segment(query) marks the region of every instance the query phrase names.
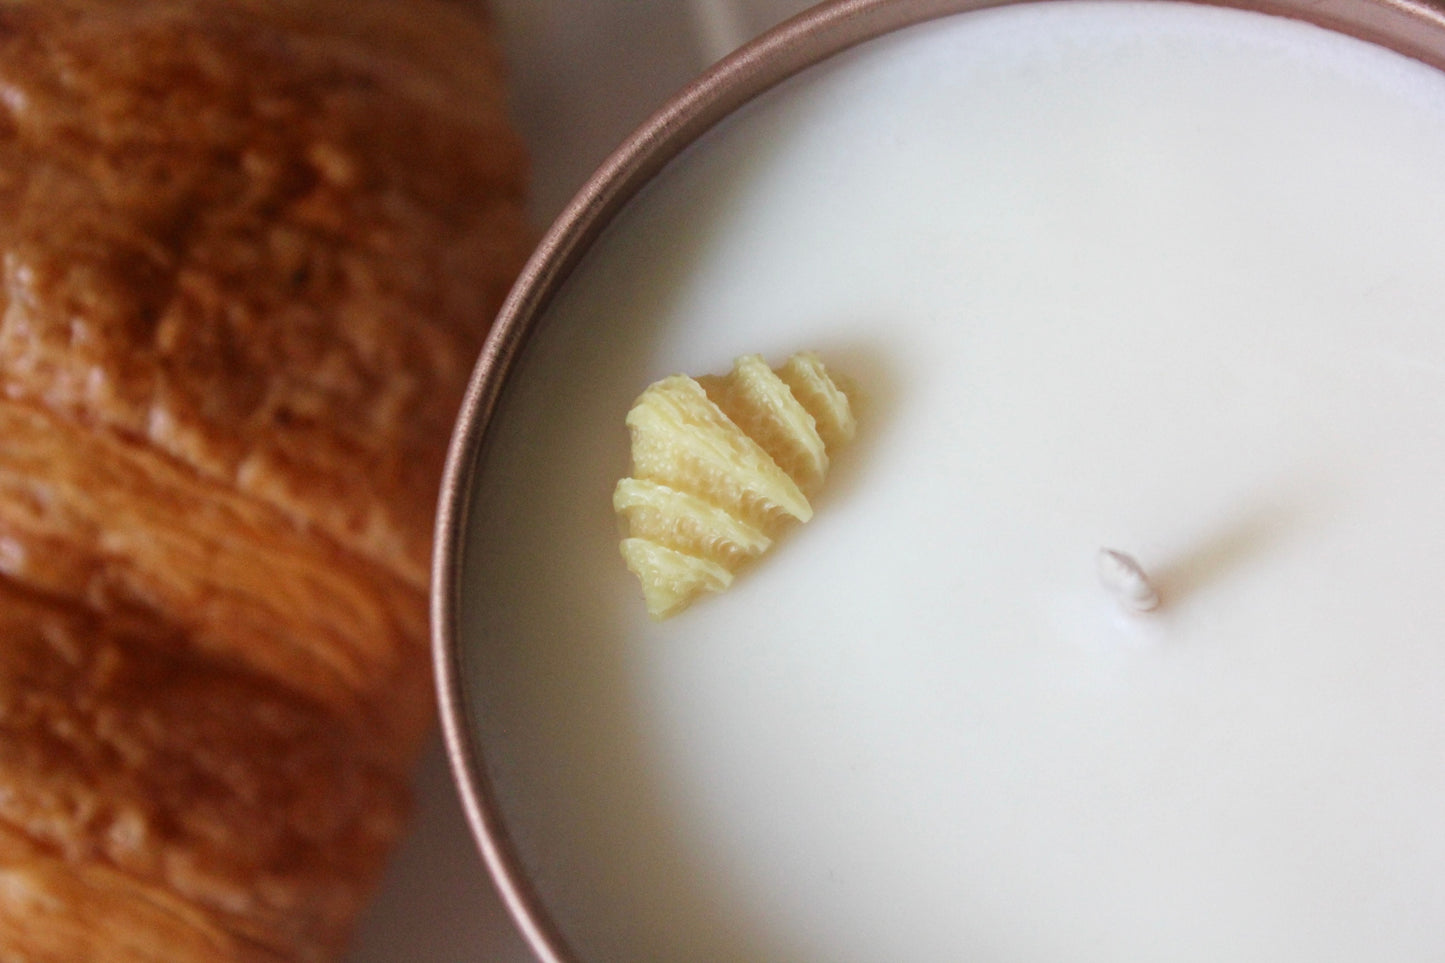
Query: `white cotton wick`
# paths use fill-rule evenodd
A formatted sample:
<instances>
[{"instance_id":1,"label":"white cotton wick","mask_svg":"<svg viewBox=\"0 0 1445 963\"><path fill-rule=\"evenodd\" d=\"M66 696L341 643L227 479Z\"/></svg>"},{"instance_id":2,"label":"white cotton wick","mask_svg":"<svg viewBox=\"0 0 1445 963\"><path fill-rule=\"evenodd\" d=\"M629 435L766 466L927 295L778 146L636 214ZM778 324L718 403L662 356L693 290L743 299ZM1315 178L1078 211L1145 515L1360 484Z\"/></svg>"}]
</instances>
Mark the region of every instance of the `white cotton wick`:
<instances>
[{"instance_id":1,"label":"white cotton wick","mask_svg":"<svg viewBox=\"0 0 1445 963\"><path fill-rule=\"evenodd\" d=\"M1160 600L1158 593L1140 564L1130 555L1113 549L1101 548L1096 558L1101 582L1115 597L1122 606L1134 612L1148 612L1158 607Z\"/></svg>"}]
</instances>

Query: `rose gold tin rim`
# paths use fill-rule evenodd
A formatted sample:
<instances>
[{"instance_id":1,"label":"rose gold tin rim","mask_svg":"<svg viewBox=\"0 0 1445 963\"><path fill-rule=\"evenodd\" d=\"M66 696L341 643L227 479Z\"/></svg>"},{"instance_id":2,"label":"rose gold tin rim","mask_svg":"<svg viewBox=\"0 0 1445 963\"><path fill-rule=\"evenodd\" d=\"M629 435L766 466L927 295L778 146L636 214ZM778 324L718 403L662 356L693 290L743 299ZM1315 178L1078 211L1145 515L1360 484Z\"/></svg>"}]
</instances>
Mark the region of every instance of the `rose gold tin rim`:
<instances>
[{"instance_id":1,"label":"rose gold tin rim","mask_svg":"<svg viewBox=\"0 0 1445 963\"><path fill-rule=\"evenodd\" d=\"M711 68L648 120L601 165L542 238L499 313L474 370L451 441L438 506L431 593L432 640L441 722L448 755L470 827L505 905L540 963L580 963L528 879L516 854L482 765L461 688L458 625L461 552L471 484L501 387L534 322L609 220L649 179L712 126L755 97L810 66L865 41L942 16L1036 0L837 0L823 3L782 24ZM1212 5L1257 11L1303 20L1385 46L1445 71L1445 0L1194 0Z\"/></svg>"}]
</instances>

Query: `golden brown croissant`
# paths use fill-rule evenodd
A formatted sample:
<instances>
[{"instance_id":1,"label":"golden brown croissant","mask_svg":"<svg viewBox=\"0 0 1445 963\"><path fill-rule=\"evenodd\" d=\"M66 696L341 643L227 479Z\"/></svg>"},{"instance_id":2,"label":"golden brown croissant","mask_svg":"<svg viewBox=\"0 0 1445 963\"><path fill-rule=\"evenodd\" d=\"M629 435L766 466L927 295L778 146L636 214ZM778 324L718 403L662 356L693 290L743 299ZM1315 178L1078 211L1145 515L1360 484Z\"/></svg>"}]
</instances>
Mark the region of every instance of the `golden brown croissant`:
<instances>
[{"instance_id":1,"label":"golden brown croissant","mask_svg":"<svg viewBox=\"0 0 1445 963\"><path fill-rule=\"evenodd\" d=\"M431 720L425 601L433 503L448 430L484 330L526 253L523 152L506 119L498 56L476 14L430 0L0 0L0 780L0 961L329 959L338 953L403 821L408 771Z\"/></svg>"}]
</instances>

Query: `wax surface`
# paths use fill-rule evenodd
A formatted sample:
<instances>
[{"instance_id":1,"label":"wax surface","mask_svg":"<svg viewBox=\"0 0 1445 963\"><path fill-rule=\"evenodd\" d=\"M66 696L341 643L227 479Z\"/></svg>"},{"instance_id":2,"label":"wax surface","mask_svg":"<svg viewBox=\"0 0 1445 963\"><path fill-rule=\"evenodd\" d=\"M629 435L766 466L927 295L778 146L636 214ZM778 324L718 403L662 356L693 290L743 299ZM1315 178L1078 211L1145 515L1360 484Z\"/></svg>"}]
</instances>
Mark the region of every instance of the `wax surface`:
<instances>
[{"instance_id":1,"label":"wax surface","mask_svg":"<svg viewBox=\"0 0 1445 963\"><path fill-rule=\"evenodd\" d=\"M1290 21L1181 4L1041 4L961 16L889 36L814 69L750 106L671 166L620 218L550 309L505 398L471 516L463 618L470 706L515 843L558 923L585 961L914 961L1438 961L1445 918L1445 190L1445 76L1386 51ZM812 348L859 385L859 440L837 457L814 516L726 593L653 625L618 553L610 489L628 470L625 410L646 384L669 373L725 372L737 354L760 352L774 361ZM1096 579L1100 546L1127 551L1149 570L1163 603L1150 615L1127 614Z\"/></svg>"}]
</instances>

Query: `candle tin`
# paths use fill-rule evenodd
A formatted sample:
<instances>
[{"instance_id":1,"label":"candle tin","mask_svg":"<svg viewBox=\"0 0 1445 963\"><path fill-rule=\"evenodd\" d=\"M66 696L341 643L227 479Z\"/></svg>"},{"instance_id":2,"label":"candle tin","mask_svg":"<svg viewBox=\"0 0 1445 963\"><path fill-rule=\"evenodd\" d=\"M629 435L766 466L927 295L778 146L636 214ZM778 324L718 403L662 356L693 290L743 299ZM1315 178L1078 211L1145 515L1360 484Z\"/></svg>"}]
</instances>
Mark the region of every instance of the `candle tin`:
<instances>
[{"instance_id":1,"label":"candle tin","mask_svg":"<svg viewBox=\"0 0 1445 963\"><path fill-rule=\"evenodd\" d=\"M1010 5L1008 0L844 0L823 4L783 24L718 63L657 112L604 162L541 240L497 318L476 365L451 444L439 505L432 584L433 651L444 738L465 811L483 858L509 910L532 951L545 963L580 963L587 955L568 943L518 855L512 832L499 806L485 761L489 748L479 742L462 678L463 647L481 642L462 638L458 615L462 588L468 503L497 402L536 321L617 214L669 163L736 110L784 81L859 44L928 20ZM1380 45L1445 71L1445 7L1416 0L1265 0L1213 4L1301 20Z\"/></svg>"}]
</instances>

